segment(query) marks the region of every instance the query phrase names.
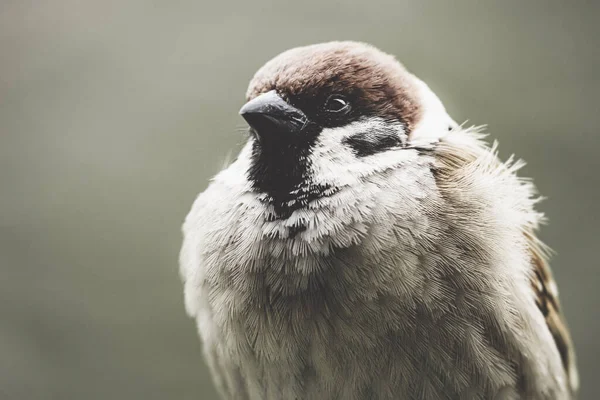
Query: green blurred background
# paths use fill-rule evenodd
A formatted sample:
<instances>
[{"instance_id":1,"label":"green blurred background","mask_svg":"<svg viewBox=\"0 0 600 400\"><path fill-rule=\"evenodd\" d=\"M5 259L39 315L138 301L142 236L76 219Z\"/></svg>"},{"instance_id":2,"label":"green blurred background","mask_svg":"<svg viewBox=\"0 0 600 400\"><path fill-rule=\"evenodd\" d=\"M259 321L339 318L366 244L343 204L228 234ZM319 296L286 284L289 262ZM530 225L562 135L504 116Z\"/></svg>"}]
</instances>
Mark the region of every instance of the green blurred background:
<instances>
[{"instance_id":1,"label":"green blurred background","mask_svg":"<svg viewBox=\"0 0 600 400\"><path fill-rule=\"evenodd\" d=\"M205 188L208 178L217 171L229 151L237 151L244 140L239 132L244 123L237 115L249 78L266 60L292 46L337 39L368 41L394 54L438 93L456 120L488 125L493 137L500 140L502 157L515 153L530 162L524 173L533 176L542 194L549 198L541 206L551 219L541 236L558 252L552 263L577 348L583 385L581 399L600 399L597 382L600 353L600 279L597 271L598 229L600 90L600 1L583 1L375 1L289 2L258 0L244 2L73 0L2 0L0 10L0 400L67 399L216 399L192 321L185 316L177 267L181 222L197 193Z\"/></svg>"}]
</instances>

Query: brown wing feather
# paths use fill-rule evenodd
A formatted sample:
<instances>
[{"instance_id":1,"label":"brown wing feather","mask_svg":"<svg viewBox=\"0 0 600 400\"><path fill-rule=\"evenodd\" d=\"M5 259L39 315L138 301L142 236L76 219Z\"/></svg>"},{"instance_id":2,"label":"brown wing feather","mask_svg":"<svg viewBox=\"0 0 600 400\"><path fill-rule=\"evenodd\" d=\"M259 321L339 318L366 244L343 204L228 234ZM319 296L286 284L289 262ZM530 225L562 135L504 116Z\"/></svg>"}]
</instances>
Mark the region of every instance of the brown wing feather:
<instances>
[{"instance_id":1,"label":"brown wing feather","mask_svg":"<svg viewBox=\"0 0 600 400\"><path fill-rule=\"evenodd\" d=\"M567 374L572 392L576 392L578 388L578 377L575 362L575 355L569 332L566 324L561 312L558 295L556 288L543 246L533 233L526 233L532 258L533 269L534 273L532 276L532 286L535 294L536 302L545 319L561 357L563 365Z\"/></svg>"},{"instance_id":2,"label":"brown wing feather","mask_svg":"<svg viewBox=\"0 0 600 400\"><path fill-rule=\"evenodd\" d=\"M533 232L538 223L525 226L524 233L526 237L531 256L533 271L531 282L538 307L544 316L549 329L554 339L567 375L572 393L576 394L579 385L578 374L576 366L574 349L571 340L570 335L560 309L557 290L546 257L547 252L545 246L537 238ZM458 147L446 140L441 140L436 149L436 154L438 162L437 178L451 174L462 167L490 154L485 146L465 147L463 143ZM490 167L497 167L501 165L500 161L494 156L494 161L489 164ZM470 134L477 136L479 132L478 128L471 128ZM438 187L443 188L443 179L439 179ZM490 152L495 155L494 149Z\"/></svg>"}]
</instances>

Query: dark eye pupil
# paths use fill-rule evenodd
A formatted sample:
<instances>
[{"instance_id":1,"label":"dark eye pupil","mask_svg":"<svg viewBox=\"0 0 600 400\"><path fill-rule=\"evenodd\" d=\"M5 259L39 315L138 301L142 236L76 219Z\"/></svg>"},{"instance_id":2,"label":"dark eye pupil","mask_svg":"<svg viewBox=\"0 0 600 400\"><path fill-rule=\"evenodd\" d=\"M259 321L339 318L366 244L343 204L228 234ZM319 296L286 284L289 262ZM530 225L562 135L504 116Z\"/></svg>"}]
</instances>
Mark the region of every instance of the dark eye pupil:
<instances>
[{"instance_id":1,"label":"dark eye pupil","mask_svg":"<svg viewBox=\"0 0 600 400\"><path fill-rule=\"evenodd\" d=\"M348 102L341 96L334 95L329 98L326 102L325 107L326 111L335 113L348 112L350 107Z\"/></svg>"}]
</instances>

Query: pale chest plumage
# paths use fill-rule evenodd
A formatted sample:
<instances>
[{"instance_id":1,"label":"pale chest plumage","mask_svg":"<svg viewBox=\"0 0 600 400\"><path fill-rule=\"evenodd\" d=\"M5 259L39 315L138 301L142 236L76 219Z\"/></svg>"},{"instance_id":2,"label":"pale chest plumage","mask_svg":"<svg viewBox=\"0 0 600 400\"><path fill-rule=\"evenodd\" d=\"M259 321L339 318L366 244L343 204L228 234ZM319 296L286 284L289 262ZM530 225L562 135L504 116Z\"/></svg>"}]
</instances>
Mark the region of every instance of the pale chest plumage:
<instances>
[{"instance_id":1,"label":"pale chest plumage","mask_svg":"<svg viewBox=\"0 0 600 400\"><path fill-rule=\"evenodd\" d=\"M457 133L457 143L478 154L468 167L452 170L450 156L440 153L415 159L418 151L400 150L412 162L405 167L363 177L284 220L272 220L264 203L250 191L243 177L244 157L220 174L196 202L184 226L185 240L181 256L182 274L186 283L186 307L197 320L209 364L226 398L277 399L569 399L567 379L556 347L531 291L531 256L524 231L536 226L539 216L534 212L531 188L516 178L510 168L499 165L493 155L484 150L470 133Z\"/></svg>"}]
</instances>

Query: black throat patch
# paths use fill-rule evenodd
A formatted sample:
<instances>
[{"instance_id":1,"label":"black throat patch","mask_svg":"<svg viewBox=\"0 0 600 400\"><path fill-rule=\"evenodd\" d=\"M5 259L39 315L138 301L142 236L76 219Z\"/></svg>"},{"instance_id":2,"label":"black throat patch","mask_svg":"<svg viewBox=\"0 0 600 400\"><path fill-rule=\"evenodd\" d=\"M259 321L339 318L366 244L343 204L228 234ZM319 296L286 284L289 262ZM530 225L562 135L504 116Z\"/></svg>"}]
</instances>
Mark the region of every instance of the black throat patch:
<instances>
[{"instance_id":1,"label":"black throat patch","mask_svg":"<svg viewBox=\"0 0 600 400\"><path fill-rule=\"evenodd\" d=\"M258 192L266 195L265 201L274 206L277 219L287 219L293 211L306 206L310 202L323 196L330 195L332 191L330 187L325 185L317 185L313 183L309 174L310 161L309 157L321 129L315 126L307 132L303 132L301 136L288 136L284 135L271 137L266 140L260 140L255 134L252 145L252 158L251 165L248 171L248 177L254 189Z\"/></svg>"}]
</instances>

